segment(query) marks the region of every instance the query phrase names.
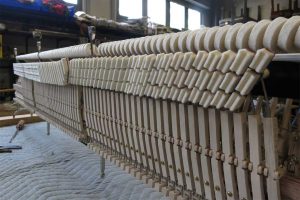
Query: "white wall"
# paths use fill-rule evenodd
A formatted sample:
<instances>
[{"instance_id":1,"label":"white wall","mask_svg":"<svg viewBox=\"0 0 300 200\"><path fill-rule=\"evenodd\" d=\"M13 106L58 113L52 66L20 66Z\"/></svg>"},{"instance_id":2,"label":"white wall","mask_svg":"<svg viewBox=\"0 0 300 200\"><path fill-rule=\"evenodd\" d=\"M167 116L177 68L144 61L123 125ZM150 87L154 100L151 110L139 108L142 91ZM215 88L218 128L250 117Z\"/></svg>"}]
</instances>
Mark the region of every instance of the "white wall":
<instances>
[{"instance_id":1,"label":"white wall","mask_svg":"<svg viewBox=\"0 0 300 200\"><path fill-rule=\"evenodd\" d=\"M249 14L251 18L257 19L258 9L258 5L262 6L261 7L262 20L263 19L269 19L271 14L271 0L248 0L248 2ZM281 10L286 9L289 7L289 1L287 0L274 0L274 7L276 12L277 4L278 3L280 3L280 8ZM237 0L236 7L236 15L240 17L240 13L242 7L243 8L244 1L242 0ZM298 3L299 5L299 2Z\"/></svg>"},{"instance_id":2,"label":"white wall","mask_svg":"<svg viewBox=\"0 0 300 200\"><path fill-rule=\"evenodd\" d=\"M109 19L115 19L116 13L115 4L116 0L83 0L83 7L82 7L85 12L93 16Z\"/></svg>"}]
</instances>

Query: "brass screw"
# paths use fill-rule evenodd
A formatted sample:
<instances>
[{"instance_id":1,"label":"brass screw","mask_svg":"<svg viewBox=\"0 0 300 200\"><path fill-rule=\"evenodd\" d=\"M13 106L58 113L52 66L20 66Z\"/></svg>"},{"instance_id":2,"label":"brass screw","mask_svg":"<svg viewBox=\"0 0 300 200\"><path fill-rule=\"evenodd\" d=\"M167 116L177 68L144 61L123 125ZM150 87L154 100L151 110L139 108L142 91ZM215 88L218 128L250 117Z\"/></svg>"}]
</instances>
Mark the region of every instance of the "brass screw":
<instances>
[{"instance_id":1,"label":"brass screw","mask_svg":"<svg viewBox=\"0 0 300 200\"><path fill-rule=\"evenodd\" d=\"M165 164L164 161L161 161L161 164L164 165Z\"/></svg>"},{"instance_id":2,"label":"brass screw","mask_svg":"<svg viewBox=\"0 0 300 200\"><path fill-rule=\"evenodd\" d=\"M207 186L209 186L209 183L206 179L205 184Z\"/></svg>"},{"instance_id":3,"label":"brass screw","mask_svg":"<svg viewBox=\"0 0 300 200\"><path fill-rule=\"evenodd\" d=\"M215 186L215 190L218 191L220 191L220 187L219 186Z\"/></svg>"},{"instance_id":4,"label":"brass screw","mask_svg":"<svg viewBox=\"0 0 300 200\"><path fill-rule=\"evenodd\" d=\"M153 160L156 162L159 160L156 158Z\"/></svg>"},{"instance_id":5,"label":"brass screw","mask_svg":"<svg viewBox=\"0 0 300 200\"><path fill-rule=\"evenodd\" d=\"M227 195L230 197L232 197L233 193L232 195L232 192L227 192Z\"/></svg>"},{"instance_id":6,"label":"brass screw","mask_svg":"<svg viewBox=\"0 0 300 200\"><path fill-rule=\"evenodd\" d=\"M199 177L196 176L195 179L195 181L199 181Z\"/></svg>"},{"instance_id":7,"label":"brass screw","mask_svg":"<svg viewBox=\"0 0 300 200\"><path fill-rule=\"evenodd\" d=\"M178 168L177 171L179 173L181 173L181 169Z\"/></svg>"},{"instance_id":8,"label":"brass screw","mask_svg":"<svg viewBox=\"0 0 300 200\"><path fill-rule=\"evenodd\" d=\"M174 167L172 165L168 165L170 166L168 167L172 169Z\"/></svg>"},{"instance_id":9,"label":"brass screw","mask_svg":"<svg viewBox=\"0 0 300 200\"><path fill-rule=\"evenodd\" d=\"M186 171L186 176L189 177L189 173L187 172Z\"/></svg>"}]
</instances>

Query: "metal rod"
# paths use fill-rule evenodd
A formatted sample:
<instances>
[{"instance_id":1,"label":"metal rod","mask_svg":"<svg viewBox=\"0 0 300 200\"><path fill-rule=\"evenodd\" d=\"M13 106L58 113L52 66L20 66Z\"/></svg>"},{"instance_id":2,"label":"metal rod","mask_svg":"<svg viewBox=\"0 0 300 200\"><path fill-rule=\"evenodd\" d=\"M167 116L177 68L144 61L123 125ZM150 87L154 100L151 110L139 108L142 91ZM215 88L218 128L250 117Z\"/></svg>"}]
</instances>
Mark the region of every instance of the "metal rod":
<instances>
[{"instance_id":1,"label":"metal rod","mask_svg":"<svg viewBox=\"0 0 300 200\"><path fill-rule=\"evenodd\" d=\"M265 84L263 78L261 78L261 82L264 95L266 103L266 116L269 117L271 116L271 111L268 97Z\"/></svg>"},{"instance_id":2,"label":"metal rod","mask_svg":"<svg viewBox=\"0 0 300 200\"><path fill-rule=\"evenodd\" d=\"M49 137L50 133L50 124L51 123L47 122L47 134Z\"/></svg>"},{"instance_id":3,"label":"metal rod","mask_svg":"<svg viewBox=\"0 0 300 200\"><path fill-rule=\"evenodd\" d=\"M102 178L105 176L105 158L102 156L100 156L100 174Z\"/></svg>"}]
</instances>

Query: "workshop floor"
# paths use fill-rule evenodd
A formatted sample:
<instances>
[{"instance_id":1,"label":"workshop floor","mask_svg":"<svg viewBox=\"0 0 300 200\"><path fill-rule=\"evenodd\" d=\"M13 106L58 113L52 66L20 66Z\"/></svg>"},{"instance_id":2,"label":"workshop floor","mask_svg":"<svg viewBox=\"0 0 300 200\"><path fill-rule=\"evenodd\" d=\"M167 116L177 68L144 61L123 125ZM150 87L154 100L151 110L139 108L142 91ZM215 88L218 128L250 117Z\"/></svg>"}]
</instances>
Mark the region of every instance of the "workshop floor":
<instances>
[{"instance_id":1,"label":"workshop floor","mask_svg":"<svg viewBox=\"0 0 300 200\"><path fill-rule=\"evenodd\" d=\"M156 191L109 162L106 162L105 178L100 178L100 161L99 156L80 143L75 141L71 138L57 129L51 126L51 136L46 136L46 122L41 123L31 124L26 125L25 129L17 136L13 143L17 145L22 145L23 150L14 150L13 153L0 154L0 200L12 200L16 199L25 200L37 200L52 199L60 200L75 199L82 200L86 199L109 200L134 200L138 199L145 200L151 199L155 200L162 199L167 199L163 194ZM15 130L14 126L0 128L0 145L7 145L10 138L13 134Z\"/></svg>"}]
</instances>

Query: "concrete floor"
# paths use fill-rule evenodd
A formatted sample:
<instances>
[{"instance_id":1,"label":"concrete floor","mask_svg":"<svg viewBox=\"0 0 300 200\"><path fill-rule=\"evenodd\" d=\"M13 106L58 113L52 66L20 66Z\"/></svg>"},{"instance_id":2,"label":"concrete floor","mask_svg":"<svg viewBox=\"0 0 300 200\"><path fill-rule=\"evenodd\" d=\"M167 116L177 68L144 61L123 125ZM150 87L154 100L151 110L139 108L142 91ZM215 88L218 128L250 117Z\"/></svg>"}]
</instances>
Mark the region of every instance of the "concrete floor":
<instances>
[{"instance_id":1,"label":"concrete floor","mask_svg":"<svg viewBox=\"0 0 300 200\"><path fill-rule=\"evenodd\" d=\"M139 199L143 200L154 199L152 200L167 199L163 194L156 191L109 162L106 162L106 174L104 178L100 178L100 160L99 156L80 143L75 141L71 138L57 129L51 126L51 136L46 136L46 122L39 123L26 125L25 129L18 135L12 144L22 145L23 150L14 150L13 153L0 154L0 200L13 200L17 199L24 200L36 200L53 199L60 200L75 199L82 200L86 199L117 200L135 200ZM14 126L0 128L0 145L6 145L10 139L15 130Z\"/></svg>"}]
</instances>

